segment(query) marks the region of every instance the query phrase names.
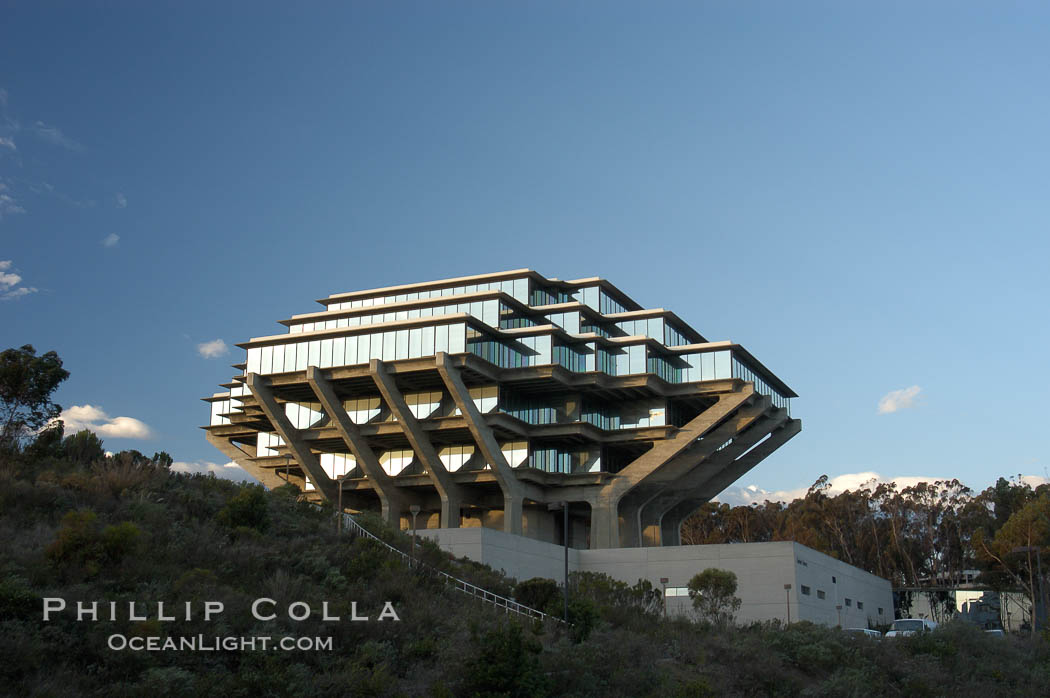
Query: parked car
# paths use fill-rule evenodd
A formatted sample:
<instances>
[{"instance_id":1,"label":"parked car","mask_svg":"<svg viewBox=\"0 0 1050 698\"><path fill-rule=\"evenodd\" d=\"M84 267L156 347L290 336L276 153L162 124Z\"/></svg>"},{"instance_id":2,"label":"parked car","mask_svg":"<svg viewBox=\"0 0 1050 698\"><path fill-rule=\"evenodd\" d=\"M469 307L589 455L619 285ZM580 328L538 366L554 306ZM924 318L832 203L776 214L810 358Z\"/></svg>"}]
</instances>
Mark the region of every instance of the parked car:
<instances>
[{"instance_id":1,"label":"parked car","mask_svg":"<svg viewBox=\"0 0 1050 698\"><path fill-rule=\"evenodd\" d=\"M887 638L909 636L934 630L937 626L936 622L926 619L917 619L910 618L906 619L898 619L894 621L890 629L885 635Z\"/></svg>"},{"instance_id":2,"label":"parked car","mask_svg":"<svg viewBox=\"0 0 1050 698\"><path fill-rule=\"evenodd\" d=\"M856 635L879 639L883 637L882 633L876 630L867 628L858 628L846 628L845 632Z\"/></svg>"}]
</instances>

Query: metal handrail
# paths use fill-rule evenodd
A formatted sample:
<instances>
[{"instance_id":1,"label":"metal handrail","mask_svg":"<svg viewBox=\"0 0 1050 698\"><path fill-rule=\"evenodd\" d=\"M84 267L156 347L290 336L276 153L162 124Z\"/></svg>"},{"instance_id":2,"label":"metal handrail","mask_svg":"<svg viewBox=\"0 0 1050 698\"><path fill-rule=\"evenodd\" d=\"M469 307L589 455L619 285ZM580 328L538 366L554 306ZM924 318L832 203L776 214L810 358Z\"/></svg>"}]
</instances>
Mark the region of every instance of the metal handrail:
<instances>
[{"instance_id":1,"label":"metal handrail","mask_svg":"<svg viewBox=\"0 0 1050 698\"><path fill-rule=\"evenodd\" d=\"M392 552L397 554L411 566L418 566L425 567L440 577L458 591L465 593L484 602L518 615L543 621L550 620L565 624L565 620L550 615L484 589L417 560L409 555L391 545L366 529L349 514L343 512L343 527L377 542Z\"/></svg>"}]
</instances>

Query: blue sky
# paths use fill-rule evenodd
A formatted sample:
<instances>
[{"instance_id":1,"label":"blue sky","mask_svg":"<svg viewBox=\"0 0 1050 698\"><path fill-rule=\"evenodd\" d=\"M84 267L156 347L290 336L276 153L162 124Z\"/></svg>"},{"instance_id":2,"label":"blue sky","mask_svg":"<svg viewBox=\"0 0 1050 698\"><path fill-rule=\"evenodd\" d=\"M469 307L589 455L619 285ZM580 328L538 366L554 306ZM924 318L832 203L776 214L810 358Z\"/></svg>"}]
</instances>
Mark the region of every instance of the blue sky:
<instances>
[{"instance_id":1,"label":"blue sky","mask_svg":"<svg viewBox=\"0 0 1050 698\"><path fill-rule=\"evenodd\" d=\"M281 330L276 320L320 308L312 300L334 292L521 267L562 278L605 276L644 305L671 308L710 339L742 343L799 393L792 412L804 421L803 433L737 483L775 492L807 487L819 476L954 477L981 489L1000 475L1048 475L1045 424L1048 242L1050 10L1044 3L505 2L253 4L133 3L7 3L0 14L0 344L58 351L72 374L57 400L101 432L109 449L163 450L196 467L225 461L202 437L208 407L198 400L229 379L241 350L214 358L201 357L198 345L218 339L228 344ZM888 394L896 411L879 413Z\"/></svg>"}]
</instances>

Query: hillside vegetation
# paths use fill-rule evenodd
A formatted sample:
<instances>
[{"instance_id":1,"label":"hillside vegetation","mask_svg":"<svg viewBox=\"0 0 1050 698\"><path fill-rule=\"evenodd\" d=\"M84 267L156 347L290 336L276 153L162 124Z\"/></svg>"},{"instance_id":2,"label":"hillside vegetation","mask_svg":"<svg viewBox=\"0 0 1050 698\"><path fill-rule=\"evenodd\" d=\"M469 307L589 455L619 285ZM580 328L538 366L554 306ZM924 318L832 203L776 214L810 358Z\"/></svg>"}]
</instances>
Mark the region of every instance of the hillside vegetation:
<instances>
[{"instance_id":1,"label":"hillside vegetation","mask_svg":"<svg viewBox=\"0 0 1050 698\"><path fill-rule=\"evenodd\" d=\"M346 695L462 696L947 695L1043 695L1050 682L1050 651L1044 639L989 637L969 626L953 625L925 637L875 643L807 623L721 628L685 620L662 620L644 584L632 588L602 577L577 577L573 594L573 630L519 622L448 587L424 569L412 569L370 539L336 532L331 511L303 503L291 487L271 491L204 476L172 473L164 453L148 458L134 451L105 456L96 437L84 432L63 438L60 432L0 456L0 688L10 695L218 695L241 696ZM119 651L107 648L107 637L114 636L283 636L332 638L332 650L286 651ZM479 565L453 560L428 542L418 552L426 562L498 592L514 594L514 581ZM99 622L79 621L70 609L42 621L44 597L102 602ZM108 601L123 608L134 599L150 620L107 619ZM193 601L192 620L157 621L157 600L179 609ZM274 598L277 619L259 622L249 611L253 599ZM405 550L410 540L365 516L365 524ZM295 600L308 603L313 613L304 621L290 621L284 610ZM207 622L199 609L204 601L222 601L226 611ZM391 602L401 621L376 619L386 600ZM522 599L544 586L534 581L520 585ZM352 601L369 622L349 622ZM323 601L341 622L321 620ZM538 600L560 610L560 597Z\"/></svg>"}]
</instances>

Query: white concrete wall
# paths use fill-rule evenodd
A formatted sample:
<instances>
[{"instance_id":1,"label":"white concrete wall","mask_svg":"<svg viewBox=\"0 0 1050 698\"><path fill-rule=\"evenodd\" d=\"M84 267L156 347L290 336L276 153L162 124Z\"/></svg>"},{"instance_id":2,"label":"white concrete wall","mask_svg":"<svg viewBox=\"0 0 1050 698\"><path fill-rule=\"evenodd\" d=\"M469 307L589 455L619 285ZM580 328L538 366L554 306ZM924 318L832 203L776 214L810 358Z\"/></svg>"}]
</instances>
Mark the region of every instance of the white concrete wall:
<instances>
[{"instance_id":1,"label":"white concrete wall","mask_svg":"<svg viewBox=\"0 0 1050 698\"><path fill-rule=\"evenodd\" d=\"M843 627L867 627L869 616L873 622L892 622L893 608L890 582L793 542L764 543L627 548L591 550L569 549L569 571L601 572L631 585L644 578L660 589L662 576L668 578L667 587L685 587L693 576L708 567L734 571L738 580L737 595L743 602L736 619L739 623L787 618L789 602L791 621L806 620L827 625L837 625L839 616L836 606L841 604ZM487 564L520 581L534 577L563 580L563 547L487 528L419 530L458 557L463 556ZM689 597L668 597L668 614L693 615ZM818 589L825 592L825 599L818 599ZM801 594L803 585L809 588L809 595ZM784 584L792 584L791 590L785 593Z\"/></svg>"},{"instance_id":2,"label":"white concrete wall","mask_svg":"<svg viewBox=\"0 0 1050 698\"><path fill-rule=\"evenodd\" d=\"M887 624L892 622L894 614L893 610L892 587L888 581L811 549L796 544L797 597L804 618L827 625L838 625L840 616L837 606L841 606L841 626L846 627L866 627L870 624ZM810 594L804 594L801 586L809 586ZM822 590L825 598L819 598Z\"/></svg>"},{"instance_id":3,"label":"white concrete wall","mask_svg":"<svg viewBox=\"0 0 1050 698\"><path fill-rule=\"evenodd\" d=\"M457 528L453 529L430 529L418 531L419 536L427 536L457 557L466 557L490 566L520 581L535 577L542 577L561 581L564 577L564 547L488 528ZM569 572L579 569L580 550L569 548Z\"/></svg>"}]
</instances>

